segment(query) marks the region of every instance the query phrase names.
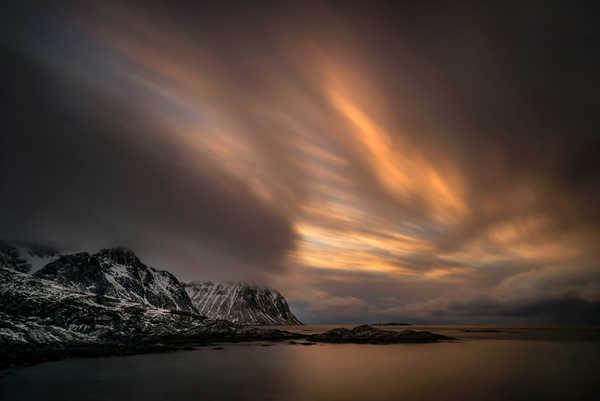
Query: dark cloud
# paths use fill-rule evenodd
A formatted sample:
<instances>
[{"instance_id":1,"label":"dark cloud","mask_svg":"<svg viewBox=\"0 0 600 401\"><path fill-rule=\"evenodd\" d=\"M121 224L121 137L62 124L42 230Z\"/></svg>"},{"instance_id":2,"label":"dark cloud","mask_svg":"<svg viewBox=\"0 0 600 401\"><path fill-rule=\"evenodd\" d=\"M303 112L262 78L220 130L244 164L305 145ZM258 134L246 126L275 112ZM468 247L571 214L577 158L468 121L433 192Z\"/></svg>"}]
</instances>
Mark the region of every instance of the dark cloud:
<instances>
[{"instance_id":1,"label":"dark cloud","mask_svg":"<svg viewBox=\"0 0 600 401\"><path fill-rule=\"evenodd\" d=\"M105 94L83 80L54 71L33 58L10 47L3 47L8 62L1 68L7 84L3 89L4 119L5 128L1 143L0 187L2 192L0 237L46 242L70 249L94 248L124 244L144 255L156 256L183 276L190 278L219 274L228 277L238 277L246 269L257 275L262 271L277 271L283 268L281 261L285 253L294 248L294 234L287 218L271 210L251 193L247 186L207 160L201 160L202 168L197 170L185 149L167 138L170 134L153 125L138 106Z\"/></svg>"},{"instance_id":2,"label":"dark cloud","mask_svg":"<svg viewBox=\"0 0 600 401\"><path fill-rule=\"evenodd\" d=\"M439 319L452 322L499 323L508 321L533 324L547 324L551 323L564 325L585 324L598 324L600 320L600 302L582 300L576 297L568 297L530 302L512 303L505 304L484 297L472 302L452 304L446 309L431 311L431 320Z\"/></svg>"},{"instance_id":3,"label":"dark cloud","mask_svg":"<svg viewBox=\"0 0 600 401\"><path fill-rule=\"evenodd\" d=\"M279 284L307 321L358 322L375 318L421 322L532 319L583 322L586 314L596 314L599 299L597 242L600 238L600 158L598 99L598 35L594 14L582 6L555 3L488 6L480 2L443 5L395 2L356 6L342 2L235 6L219 4L104 1L80 5L68 2L16 3L8 9L9 21L2 25L4 132L0 141L0 237L50 242L66 247L93 247L122 244L135 248L148 262L166 267L187 278L245 278Z\"/></svg>"}]
</instances>

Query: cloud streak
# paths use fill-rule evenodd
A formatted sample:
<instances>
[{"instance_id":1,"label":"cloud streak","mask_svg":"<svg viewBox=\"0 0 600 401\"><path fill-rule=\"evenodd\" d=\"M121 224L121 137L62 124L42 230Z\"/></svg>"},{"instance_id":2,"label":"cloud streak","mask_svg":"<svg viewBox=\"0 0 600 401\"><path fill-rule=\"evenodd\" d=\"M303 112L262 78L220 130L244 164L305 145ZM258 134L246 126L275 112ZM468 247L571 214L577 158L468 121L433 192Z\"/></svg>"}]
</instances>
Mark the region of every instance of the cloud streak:
<instances>
[{"instance_id":1,"label":"cloud streak","mask_svg":"<svg viewBox=\"0 0 600 401\"><path fill-rule=\"evenodd\" d=\"M562 319L568 310L591 311L598 300L598 250L600 215L592 205L600 201L597 122L589 80L593 81L582 31L590 22L584 15L549 6L542 11L524 6L516 16L495 17L499 11L478 6L435 10L419 6L368 8L314 5L306 6L242 7L226 10L219 6L174 8L158 3L139 5L99 1L86 9L68 4L34 13L26 4L15 13L23 25L6 28L15 40L2 46L13 62L2 67L12 84L5 93L9 110L8 133L2 141L2 236L53 242L65 247L91 247L123 243L140 250L142 256L189 279L219 278L265 281L281 288L309 321L354 322L374 318L440 321L515 319L536 314L549 321ZM559 17L561 29L541 29ZM564 313L547 312L553 304ZM43 35L47 47L36 44Z\"/></svg>"}]
</instances>

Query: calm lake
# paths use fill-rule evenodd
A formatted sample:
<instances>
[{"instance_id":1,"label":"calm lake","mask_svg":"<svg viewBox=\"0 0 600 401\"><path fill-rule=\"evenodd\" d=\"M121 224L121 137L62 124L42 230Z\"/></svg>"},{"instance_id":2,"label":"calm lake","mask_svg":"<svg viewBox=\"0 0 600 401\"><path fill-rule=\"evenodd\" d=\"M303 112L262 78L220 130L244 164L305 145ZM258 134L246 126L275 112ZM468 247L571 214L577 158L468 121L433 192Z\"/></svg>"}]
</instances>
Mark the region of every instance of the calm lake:
<instances>
[{"instance_id":1,"label":"calm lake","mask_svg":"<svg viewBox=\"0 0 600 401\"><path fill-rule=\"evenodd\" d=\"M12 370L10 375L0 376L0 401L37 400L112 400L174 401L203 400L358 400L576 400L597 399L600 388L600 341L598 329L471 328L445 326L420 328L460 338L457 342L427 344L385 345L323 344L308 346L283 343L267 346L263 343L241 344L222 344L222 351L205 346L194 351L121 357L65 360ZM293 330L315 332L325 330L326 326L300 326Z\"/></svg>"}]
</instances>

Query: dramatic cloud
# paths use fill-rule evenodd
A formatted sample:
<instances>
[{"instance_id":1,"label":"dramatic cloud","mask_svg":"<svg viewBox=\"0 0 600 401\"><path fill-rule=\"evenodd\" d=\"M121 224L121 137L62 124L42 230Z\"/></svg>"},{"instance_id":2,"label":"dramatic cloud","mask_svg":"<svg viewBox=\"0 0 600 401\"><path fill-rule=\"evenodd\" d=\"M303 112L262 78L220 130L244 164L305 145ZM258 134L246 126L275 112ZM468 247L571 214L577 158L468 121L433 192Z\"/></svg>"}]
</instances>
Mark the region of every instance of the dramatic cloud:
<instances>
[{"instance_id":1,"label":"dramatic cloud","mask_svg":"<svg viewBox=\"0 0 600 401\"><path fill-rule=\"evenodd\" d=\"M2 138L0 182L0 236L53 243L64 248L91 248L120 244L132 246L147 262L167 268L186 279L249 279L278 286L308 322L354 322L377 319L427 322L592 321L600 298L599 253L600 147L596 93L598 60L592 18L580 10L552 6L491 9L478 5L447 7L388 5L355 8L343 5L273 5L219 6L105 2L15 7L13 20L2 28L4 58L6 133Z\"/></svg>"}]
</instances>

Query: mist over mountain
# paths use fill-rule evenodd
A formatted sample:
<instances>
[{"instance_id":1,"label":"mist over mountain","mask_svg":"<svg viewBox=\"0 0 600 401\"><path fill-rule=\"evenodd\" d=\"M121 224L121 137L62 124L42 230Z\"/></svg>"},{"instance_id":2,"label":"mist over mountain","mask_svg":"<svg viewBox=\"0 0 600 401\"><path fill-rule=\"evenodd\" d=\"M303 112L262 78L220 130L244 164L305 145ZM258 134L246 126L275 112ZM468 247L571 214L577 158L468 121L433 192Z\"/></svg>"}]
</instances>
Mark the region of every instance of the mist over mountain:
<instances>
[{"instance_id":1,"label":"mist over mountain","mask_svg":"<svg viewBox=\"0 0 600 401\"><path fill-rule=\"evenodd\" d=\"M47 246L42 246L26 242L18 241L4 241L0 240L0 266L7 267L21 272L32 273L40 269L49 263L59 258L61 254L57 250Z\"/></svg>"}]
</instances>

